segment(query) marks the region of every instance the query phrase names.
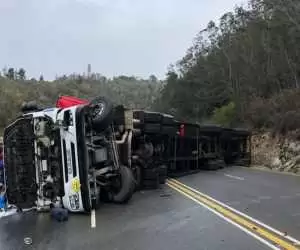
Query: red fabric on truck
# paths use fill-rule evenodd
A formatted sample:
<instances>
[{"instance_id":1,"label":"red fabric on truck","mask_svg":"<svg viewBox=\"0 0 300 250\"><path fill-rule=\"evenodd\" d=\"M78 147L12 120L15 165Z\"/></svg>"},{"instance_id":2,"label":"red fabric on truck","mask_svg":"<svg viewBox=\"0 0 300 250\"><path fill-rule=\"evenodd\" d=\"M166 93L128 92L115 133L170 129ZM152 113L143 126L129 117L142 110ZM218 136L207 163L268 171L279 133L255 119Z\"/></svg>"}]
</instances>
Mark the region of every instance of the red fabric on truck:
<instances>
[{"instance_id":1,"label":"red fabric on truck","mask_svg":"<svg viewBox=\"0 0 300 250\"><path fill-rule=\"evenodd\" d=\"M59 97L56 103L56 107L59 108L66 108L78 105L87 104L89 103L89 101L75 97L71 96L63 96Z\"/></svg>"}]
</instances>

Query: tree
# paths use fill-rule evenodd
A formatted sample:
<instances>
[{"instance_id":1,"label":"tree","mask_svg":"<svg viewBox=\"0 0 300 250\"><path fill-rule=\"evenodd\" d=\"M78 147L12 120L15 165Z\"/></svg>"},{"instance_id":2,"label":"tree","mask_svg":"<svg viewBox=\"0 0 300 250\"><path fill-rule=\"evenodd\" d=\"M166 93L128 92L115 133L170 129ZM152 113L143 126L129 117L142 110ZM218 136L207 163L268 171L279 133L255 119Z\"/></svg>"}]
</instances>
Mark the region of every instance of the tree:
<instances>
[{"instance_id":1,"label":"tree","mask_svg":"<svg viewBox=\"0 0 300 250\"><path fill-rule=\"evenodd\" d=\"M83 80L82 76L80 75L78 75L76 81L77 84L82 84Z\"/></svg>"},{"instance_id":2,"label":"tree","mask_svg":"<svg viewBox=\"0 0 300 250\"><path fill-rule=\"evenodd\" d=\"M39 80L41 82L45 81L44 80L44 79L43 75L40 75Z\"/></svg>"},{"instance_id":3,"label":"tree","mask_svg":"<svg viewBox=\"0 0 300 250\"><path fill-rule=\"evenodd\" d=\"M7 72L8 72L6 65L2 70L2 72L3 76L7 76Z\"/></svg>"},{"instance_id":4,"label":"tree","mask_svg":"<svg viewBox=\"0 0 300 250\"><path fill-rule=\"evenodd\" d=\"M14 68L9 68L7 72L6 77L11 80L14 80L15 78L15 72Z\"/></svg>"},{"instance_id":5,"label":"tree","mask_svg":"<svg viewBox=\"0 0 300 250\"><path fill-rule=\"evenodd\" d=\"M300 34L300 17L297 13L300 9L299 0L250 0L248 9L238 6L231 12L225 13L220 19L219 25L213 22L209 22L206 28L200 31L195 38L193 43L181 60L177 62L175 67L167 77L167 83L163 90L160 99L155 102L160 103L166 112L172 107L176 107L176 113L183 116L189 114L203 119L213 116L219 108L226 107L231 103L235 103L235 115L230 117L244 122L247 109L251 103L255 101L257 97L268 99L288 89L300 89L300 48L299 44ZM178 78L174 77L174 71Z\"/></svg>"},{"instance_id":6,"label":"tree","mask_svg":"<svg viewBox=\"0 0 300 250\"><path fill-rule=\"evenodd\" d=\"M18 75L18 79L21 80L25 80L26 78L26 71L22 68L20 68L17 74Z\"/></svg>"},{"instance_id":7,"label":"tree","mask_svg":"<svg viewBox=\"0 0 300 250\"><path fill-rule=\"evenodd\" d=\"M149 81L152 83L156 83L158 80L156 76L154 75L150 75L149 77Z\"/></svg>"}]
</instances>

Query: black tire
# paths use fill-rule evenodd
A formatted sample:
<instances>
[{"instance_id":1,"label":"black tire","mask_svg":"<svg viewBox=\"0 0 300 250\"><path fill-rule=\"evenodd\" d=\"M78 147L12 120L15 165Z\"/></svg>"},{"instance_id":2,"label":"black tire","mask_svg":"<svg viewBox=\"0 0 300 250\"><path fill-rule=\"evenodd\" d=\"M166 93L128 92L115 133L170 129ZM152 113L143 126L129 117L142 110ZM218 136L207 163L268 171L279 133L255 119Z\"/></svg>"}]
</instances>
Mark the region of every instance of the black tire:
<instances>
[{"instance_id":1,"label":"black tire","mask_svg":"<svg viewBox=\"0 0 300 250\"><path fill-rule=\"evenodd\" d=\"M112 124L113 118L113 106L111 102L104 97L97 97L90 102L90 104L92 111L92 126L95 131L100 132L106 130L109 125Z\"/></svg>"},{"instance_id":2,"label":"black tire","mask_svg":"<svg viewBox=\"0 0 300 250\"><path fill-rule=\"evenodd\" d=\"M144 132L147 133L157 134L160 133L161 129L161 125L160 124L152 123L154 124L149 123L145 123L144 128Z\"/></svg>"},{"instance_id":3,"label":"black tire","mask_svg":"<svg viewBox=\"0 0 300 250\"><path fill-rule=\"evenodd\" d=\"M209 161L205 167L205 170L212 171L214 171L220 169L219 165L214 163L213 161Z\"/></svg>"},{"instance_id":4,"label":"black tire","mask_svg":"<svg viewBox=\"0 0 300 250\"><path fill-rule=\"evenodd\" d=\"M133 123L133 128L136 129L143 129L143 126L145 126L141 123Z\"/></svg>"},{"instance_id":5,"label":"black tire","mask_svg":"<svg viewBox=\"0 0 300 250\"><path fill-rule=\"evenodd\" d=\"M138 119L142 121L143 123L144 119L144 112L139 110L135 110L134 112L133 110L133 117L134 119Z\"/></svg>"},{"instance_id":6,"label":"black tire","mask_svg":"<svg viewBox=\"0 0 300 250\"><path fill-rule=\"evenodd\" d=\"M154 112L144 112L144 120L145 124L147 122L157 123L161 123L162 118L162 114Z\"/></svg>"},{"instance_id":7,"label":"black tire","mask_svg":"<svg viewBox=\"0 0 300 250\"><path fill-rule=\"evenodd\" d=\"M174 127L172 126L167 126L163 125L161 128L161 134L167 135L174 136L176 135L178 130L177 129L174 125Z\"/></svg>"},{"instance_id":8,"label":"black tire","mask_svg":"<svg viewBox=\"0 0 300 250\"><path fill-rule=\"evenodd\" d=\"M188 136L194 137L198 135L199 135L199 128L198 126L186 125L185 126L185 135Z\"/></svg>"},{"instance_id":9,"label":"black tire","mask_svg":"<svg viewBox=\"0 0 300 250\"><path fill-rule=\"evenodd\" d=\"M135 190L140 190L142 181L142 171L141 166L140 166L136 164L135 163L132 167L132 169L135 181Z\"/></svg>"},{"instance_id":10,"label":"black tire","mask_svg":"<svg viewBox=\"0 0 300 250\"><path fill-rule=\"evenodd\" d=\"M152 168L154 169L143 169L143 180L154 180L158 179L159 174L156 168Z\"/></svg>"},{"instance_id":11,"label":"black tire","mask_svg":"<svg viewBox=\"0 0 300 250\"><path fill-rule=\"evenodd\" d=\"M165 184L167 176L167 166L163 165L162 164L159 168L159 183L161 184Z\"/></svg>"},{"instance_id":12,"label":"black tire","mask_svg":"<svg viewBox=\"0 0 300 250\"><path fill-rule=\"evenodd\" d=\"M130 200L133 194L135 187L135 182L134 177L132 172L129 168L124 166L120 166L120 176L121 186L117 193L112 192L112 201L119 204L126 203Z\"/></svg>"},{"instance_id":13,"label":"black tire","mask_svg":"<svg viewBox=\"0 0 300 250\"><path fill-rule=\"evenodd\" d=\"M159 178L159 184L165 184L166 182L167 176L165 175L160 175Z\"/></svg>"},{"instance_id":14,"label":"black tire","mask_svg":"<svg viewBox=\"0 0 300 250\"><path fill-rule=\"evenodd\" d=\"M231 165L234 161L232 155L227 153L224 155L224 161L227 167Z\"/></svg>"},{"instance_id":15,"label":"black tire","mask_svg":"<svg viewBox=\"0 0 300 250\"><path fill-rule=\"evenodd\" d=\"M226 165L223 159L221 158L217 158L219 159L215 160L215 164L217 164L219 168L219 169L223 169L225 166Z\"/></svg>"},{"instance_id":16,"label":"black tire","mask_svg":"<svg viewBox=\"0 0 300 250\"><path fill-rule=\"evenodd\" d=\"M30 101L28 102L24 102L21 107L21 112L25 113L30 112L40 111L41 109L40 105L39 107L38 104L37 105L36 101Z\"/></svg>"},{"instance_id":17,"label":"black tire","mask_svg":"<svg viewBox=\"0 0 300 250\"><path fill-rule=\"evenodd\" d=\"M176 122L175 124L174 118L166 115L163 115L162 122L163 125L175 126Z\"/></svg>"}]
</instances>

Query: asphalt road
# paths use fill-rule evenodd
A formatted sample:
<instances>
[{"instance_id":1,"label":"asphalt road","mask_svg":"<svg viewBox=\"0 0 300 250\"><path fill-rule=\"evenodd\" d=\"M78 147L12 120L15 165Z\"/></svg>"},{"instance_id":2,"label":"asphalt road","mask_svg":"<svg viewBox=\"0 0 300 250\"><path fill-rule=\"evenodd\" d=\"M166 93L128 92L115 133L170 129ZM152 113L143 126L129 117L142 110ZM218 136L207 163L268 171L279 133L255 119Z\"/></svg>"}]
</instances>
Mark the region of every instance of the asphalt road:
<instances>
[{"instance_id":1,"label":"asphalt road","mask_svg":"<svg viewBox=\"0 0 300 250\"><path fill-rule=\"evenodd\" d=\"M299 239L300 233L300 176L290 175L240 167L231 167L212 172L203 172L195 176L190 175L179 179L182 182L240 211L249 215L258 220L292 236Z\"/></svg>"},{"instance_id":2,"label":"asphalt road","mask_svg":"<svg viewBox=\"0 0 300 250\"><path fill-rule=\"evenodd\" d=\"M97 226L94 230L90 228L90 217L83 215L72 215L67 223L59 223L51 220L48 214L36 214L32 211L22 215L15 215L0 219L0 250L32 249L64 249L79 250L83 249L134 250L156 250L165 249L180 250L184 249L195 250L203 249L242 250L268 249L268 247L205 208L166 186L161 189L136 193L130 203L126 205L105 205L97 211ZM296 237L300 234L300 211L296 211L300 204L300 181L299 177L271 173L235 167L212 172L202 172L195 175L187 176L178 180L209 195L280 230L289 232ZM33 242L32 246L25 246L22 240L26 237L31 237Z\"/></svg>"}]
</instances>

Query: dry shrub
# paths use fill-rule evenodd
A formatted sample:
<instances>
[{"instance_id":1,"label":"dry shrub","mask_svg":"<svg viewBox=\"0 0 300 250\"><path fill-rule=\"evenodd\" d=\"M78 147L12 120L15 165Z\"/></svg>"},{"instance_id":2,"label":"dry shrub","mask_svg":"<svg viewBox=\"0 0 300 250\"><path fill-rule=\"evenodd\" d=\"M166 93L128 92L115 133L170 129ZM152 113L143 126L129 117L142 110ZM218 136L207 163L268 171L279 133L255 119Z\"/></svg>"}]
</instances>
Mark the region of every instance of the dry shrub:
<instances>
[{"instance_id":1,"label":"dry shrub","mask_svg":"<svg viewBox=\"0 0 300 250\"><path fill-rule=\"evenodd\" d=\"M256 98L249 104L246 115L247 121L253 127L257 129L271 129L273 132L281 134L286 134L291 131L297 131L300 127L300 90L294 90L287 90L279 94L275 95L271 99Z\"/></svg>"},{"instance_id":2,"label":"dry shrub","mask_svg":"<svg viewBox=\"0 0 300 250\"><path fill-rule=\"evenodd\" d=\"M269 101L265 99L257 97L249 105L245 112L245 122L250 125L254 128L258 129L262 129L272 127L273 123L274 109L273 111Z\"/></svg>"},{"instance_id":3,"label":"dry shrub","mask_svg":"<svg viewBox=\"0 0 300 250\"><path fill-rule=\"evenodd\" d=\"M274 127L274 131L281 134L286 135L288 132L298 130L296 129L300 128L300 115L299 111L297 111L291 110L293 111L288 111L280 116L277 117L277 122Z\"/></svg>"}]
</instances>

